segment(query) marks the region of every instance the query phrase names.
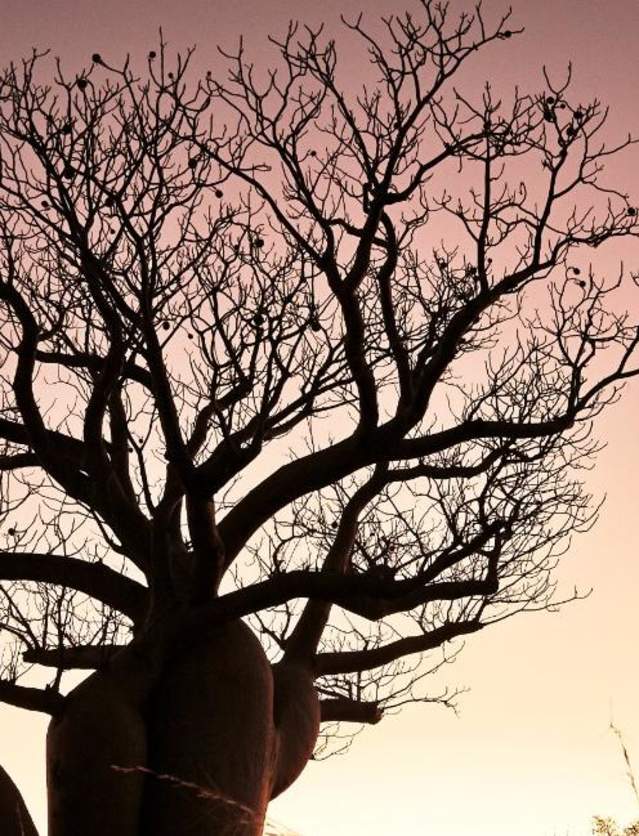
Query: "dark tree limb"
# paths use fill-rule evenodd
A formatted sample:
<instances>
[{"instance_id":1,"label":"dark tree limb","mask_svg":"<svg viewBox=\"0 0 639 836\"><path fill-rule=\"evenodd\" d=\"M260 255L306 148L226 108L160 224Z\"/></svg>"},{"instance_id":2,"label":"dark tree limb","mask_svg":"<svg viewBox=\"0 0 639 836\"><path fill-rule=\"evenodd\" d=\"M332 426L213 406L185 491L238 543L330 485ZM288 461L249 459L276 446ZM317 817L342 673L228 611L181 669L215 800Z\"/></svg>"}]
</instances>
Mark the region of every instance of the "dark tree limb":
<instances>
[{"instance_id":1,"label":"dark tree limb","mask_svg":"<svg viewBox=\"0 0 639 836\"><path fill-rule=\"evenodd\" d=\"M52 689L44 689L22 686L8 680L0 680L0 701L27 710L50 714L54 716L61 711L66 699L59 693Z\"/></svg>"},{"instance_id":2,"label":"dark tree limb","mask_svg":"<svg viewBox=\"0 0 639 836\"><path fill-rule=\"evenodd\" d=\"M0 580L18 580L40 582L69 587L85 594L119 611L136 622L144 616L147 597L147 591L143 586L100 563L92 563L76 558L49 554L0 552Z\"/></svg>"},{"instance_id":3,"label":"dark tree limb","mask_svg":"<svg viewBox=\"0 0 639 836\"><path fill-rule=\"evenodd\" d=\"M354 493L342 513L335 537L322 566L322 572L345 574L349 565L351 553L357 533L360 514L369 502L379 493L386 481L385 468L381 467L376 469L372 477ZM331 605L329 601L309 600L287 642L285 654L285 659L310 659L315 653L331 612Z\"/></svg>"},{"instance_id":4,"label":"dark tree limb","mask_svg":"<svg viewBox=\"0 0 639 836\"><path fill-rule=\"evenodd\" d=\"M23 652L23 658L25 662L64 670L78 669L87 670L100 668L106 664L112 656L124 647L124 645L108 645L93 645L53 648L30 648Z\"/></svg>"},{"instance_id":5,"label":"dark tree limb","mask_svg":"<svg viewBox=\"0 0 639 836\"><path fill-rule=\"evenodd\" d=\"M330 602L372 621L376 621L397 612L406 611L434 601L451 601L476 596L493 594L499 589L494 564L482 578L424 583L420 577L410 579L391 581L365 575L346 575L299 570L290 572L222 596L211 603L195 610L187 617L186 630L222 623L264 609L277 606L296 598L304 598Z\"/></svg>"},{"instance_id":6,"label":"dark tree limb","mask_svg":"<svg viewBox=\"0 0 639 836\"><path fill-rule=\"evenodd\" d=\"M39 466L39 460L35 453L25 452L12 454L0 455L0 471L9 471L23 468Z\"/></svg>"},{"instance_id":7,"label":"dark tree limb","mask_svg":"<svg viewBox=\"0 0 639 836\"><path fill-rule=\"evenodd\" d=\"M254 532L276 512L307 493L321 489L362 467L379 462L409 459L438 454L465 442L490 438L514 440L549 437L556 435L572 427L575 421L575 414L571 412L542 422L521 422L474 420L423 437L403 439L397 437L396 427L392 421L382 426L362 445L354 436L286 464L267 477L238 502L220 523L219 530L225 545L227 563L231 562Z\"/></svg>"},{"instance_id":8,"label":"dark tree limb","mask_svg":"<svg viewBox=\"0 0 639 836\"><path fill-rule=\"evenodd\" d=\"M383 717L383 712L378 703L371 701L360 701L343 698L320 699L321 722L350 722L374 725L380 722Z\"/></svg>"},{"instance_id":9,"label":"dark tree limb","mask_svg":"<svg viewBox=\"0 0 639 836\"><path fill-rule=\"evenodd\" d=\"M457 637L477 632L484 625L475 620L465 622L449 623L420 635L407 636L379 647L365 650L319 653L315 660L317 675L340 674L370 670L393 662L408 655L419 653L434 649Z\"/></svg>"},{"instance_id":10,"label":"dark tree limb","mask_svg":"<svg viewBox=\"0 0 639 836\"><path fill-rule=\"evenodd\" d=\"M60 450L67 459L80 467L84 459L84 451L82 442L57 430L47 429L46 431L50 444ZM27 428L23 423L0 417L0 438L21 445L30 446L30 437ZM34 457L38 454L33 453Z\"/></svg>"},{"instance_id":11,"label":"dark tree limb","mask_svg":"<svg viewBox=\"0 0 639 836\"><path fill-rule=\"evenodd\" d=\"M39 349L36 352L36 358L38 362L53 365L59 365L71 369L81 369L96 373L100 372L104 365L105 359L95 354L77 352L72 354L59 351L47 351ZM122 373L127 379L138 383L149 391L153 391L152 379L149 370L133 362L123 362Z\"/></svg>"}]
</instances>

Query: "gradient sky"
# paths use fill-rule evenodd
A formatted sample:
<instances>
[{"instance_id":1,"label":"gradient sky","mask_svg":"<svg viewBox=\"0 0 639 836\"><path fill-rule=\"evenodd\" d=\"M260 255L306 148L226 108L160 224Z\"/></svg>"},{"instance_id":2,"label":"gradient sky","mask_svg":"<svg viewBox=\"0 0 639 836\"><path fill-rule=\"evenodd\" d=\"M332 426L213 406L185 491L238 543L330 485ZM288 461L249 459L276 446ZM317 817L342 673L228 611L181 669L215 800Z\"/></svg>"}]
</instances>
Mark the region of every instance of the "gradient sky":
<instances>
[{"instance_id":1,"label":"gradient sky","mask_svg":"<svg viewBox=\"0 0 639 836\"><path fill-rule=\"evenodd\" d=\"M616 816L622 824L639 815L639 802L631 792L618 742L607 728L611 718L623 730L631 755L635 751L639 768L639 666L637 638L639 451L637 436L639 389L635 386L606 416L599 435L608 443L588 481L596 494L608 497L596 529L575 542L557 575L565 590L594 588L591 596L554 614L532 614L508 621L469 639L458 661L444 671L447 682L472 689L461 698L459 717L437 707L415 706L362 733L348 755L310 766L295 786L271 806L274 816L306 836L390 836L394 834L449 836L585 836L593 813ZM268 32L279 32L290 16L315 23L323 18L331 32L339 27L339 13L357 14L363 7L371 18L402 6L379 0L364 3L300 0L235 0L223 3L200 0L100 0L0 0L0 55L4 64L27 53L32 46L49 47L73 71L97 51L116 60L128 51L142 58L155 43L159 25L173 48L198 44L198 65L215 64L215 44L230 44L243 32L259 56ZM639 135L637 37L639 33L639 0L513 0L514 26L526 25L526 33L491 49L473 71L473 81L493 78L501 88L541 89L541 64L558 73L573 59L576 87L586 100L596 94L611 105L610 126L622 136L630 129ZM0 760L18 782L44 836L44 736L47 719L3 706L0 710ZM624 189L639 196L639 148L626 155L610 176ZM639 271L639 243L608 253L609 267L616 272L618 256ZM506 4L491 0L483 3L487 15L501 11ZM349 71L358 73L358 63L351 57Z\"/></svg>"}]
</instances>

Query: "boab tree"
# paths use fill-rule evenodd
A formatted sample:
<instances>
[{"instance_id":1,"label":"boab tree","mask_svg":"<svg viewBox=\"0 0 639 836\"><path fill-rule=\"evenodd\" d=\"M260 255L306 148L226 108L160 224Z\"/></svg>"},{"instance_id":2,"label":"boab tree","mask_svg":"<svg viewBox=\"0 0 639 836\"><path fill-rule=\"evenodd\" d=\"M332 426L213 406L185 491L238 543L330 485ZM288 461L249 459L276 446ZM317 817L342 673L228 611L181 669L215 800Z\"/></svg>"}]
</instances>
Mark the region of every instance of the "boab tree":
<instances>
[{"instance_id":1,"label":"boab tree","mask_svg":"<svg viewBox=\"0 0 639 836\"><path fill-rule=\"evenodd\" d=\"M171 62L162 42L140 76L95 54L89 69L69 78L58 64L49 85L39 83L43 54L6 69L0 81L0 307L2 318L2 629L7 638L0 699L52 715L47 743L50 836L259 833L268 801L295 781L323 737L322 723L374 723L405 700L450 700L423 690L423 676L449 657L432 653L513 613L555 604L552 570L569 534L589 526L593 512L576 470L595 450L590 424L636 370L637 328L613 301L622 280L601 280L589 265L589 249L637 232L637 215L627 196L599 182L603 161L632 142L608 147L598 139L607 115L598 102L575 103L568 84L545 78L542 92L500 101L487 88L461 95L452 82L477 53L513 36L507 16L488 27L479 11L452 21L442 5L423 0L415 11L367 31L360 19L346 24L346 36L368 53L371 73L359 91L340 85L335 46L318 32L293 28L272 44L279 54L277 71L258 74L239 47L223 82L210 72L193 81L192 55ZM79 683L65 678L71 669L95 669ZM4 822L16 818L12 789Z\"/></svg>"}]
</instances>

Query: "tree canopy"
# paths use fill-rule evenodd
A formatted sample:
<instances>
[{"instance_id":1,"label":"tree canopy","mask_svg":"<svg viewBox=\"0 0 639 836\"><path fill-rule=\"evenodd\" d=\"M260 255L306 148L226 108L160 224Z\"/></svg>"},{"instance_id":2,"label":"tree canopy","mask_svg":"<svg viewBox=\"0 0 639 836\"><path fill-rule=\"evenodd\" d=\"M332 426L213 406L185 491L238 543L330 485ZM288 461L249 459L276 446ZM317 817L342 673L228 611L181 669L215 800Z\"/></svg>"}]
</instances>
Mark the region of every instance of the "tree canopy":
<instances>
[{"instance_id":1,"label":"tree canopy","mask_svg":"<svg viewBox=\"0 0 639 836\"><path fill-rule=\"evenodd\" d=\"M455 694L429 691L422 679L451 655L431 652L523 610L552 608L557 602L552 572L573 533L588 529L596 514L580 475L598 449L591 424L637 371L638 326L618 300L630 277L597 275L590 251L639 231L633 199L602 177L605 161L635 142L605 138L607 111L599 101L575 102L568 79L542 78L541 91L499 97L489 85L463 93L454 85L475 54L517 35L507 16L488 24L480 11L453 20L444 6L423 0L415 11L368 29L362 18L344 22L350 43L369 57L369 74L361 86L340 75L337 46L320 31L291 25L282 38L271 38L278 65L268 72L254 66L243 45L226 56L228 75L195 75L191 51L174 58L162 39L142 69L94 53L89 67L71 76L39 51L0 75L0 472L1 476L0 628L6 641L0 700L56 715L65 705L64 671L106 667L119 648L163 640L186 646L206 629L247 618L273 663L302 665L312 672L324 722L372 723L410 699L449 702ZM46 687L39 688L33 665L54 669Z\"/></svg>"}]
</instances>

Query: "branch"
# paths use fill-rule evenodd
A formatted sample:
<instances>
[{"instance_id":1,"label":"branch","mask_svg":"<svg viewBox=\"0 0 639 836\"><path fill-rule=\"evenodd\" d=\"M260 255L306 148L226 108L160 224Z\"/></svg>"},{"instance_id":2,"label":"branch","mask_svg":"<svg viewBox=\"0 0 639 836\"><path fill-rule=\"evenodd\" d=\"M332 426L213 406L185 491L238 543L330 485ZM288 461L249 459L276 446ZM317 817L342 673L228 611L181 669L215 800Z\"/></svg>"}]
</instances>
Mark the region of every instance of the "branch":
<instances>
[{"instance_id":1,"label":"branch","mask_svg":"<svg viewBox=\"0 0 639 836\"><path fill-rule=\"evenodd\" d=\"M484 458L472 465L454 464L432 465L422 462L414 466L403 468L394 468L388 472L388 482L405 482L419 478L426 478L434 480L440 480L464 478L470 478L484 473L501 458L506 456L511 449L509 445L505 445L489 452Z\"/></svg>"},{"instance_id":2,"label":"branch","mask_svg":"<svg viewBox=\"0 0 639 836\"><path fill-rule=\"evenodd\" d=\"M397 371L401 401L409 402L411 396L412 382L412 376L410 356L398 327L392 288L392 283L397 266L399 247L394 227L389 217L384 213L382 218L387 238L387 255L384 263L377 273L378 290L385 331Z\"/></svg>"},{"instance_id":3,"label":"branch","mask_svg":"<svg viewBox=\"0 0 639 836\"><path fill-rule=\"evenodd\" d=\"M53 716L61 711L66 699L58 692L52 689L43 689L21 686L6 680L0 680L0 701L17 707L49 714Z\"/></svg>"},{"instance_id":4,"label":"branch","mask_svg":"<svg viewBox=\"0 0 639 836\"><path fill-rule=\"evenodd\" d=\"M343 698L320 700L321 722L351 722L369 724L377 724L383 718L383 711L376 702L370 702L351 700Z\"/></svg>"},{"instance_id":5,"label":"branch","mask_svg":"<svg viewBox=\"0 0 639 836\"><path fill-rule=\"evenodd\" d=\"M416 458L441 452L463 442L488 438L499 438L511 440L548 437L562 432L572 427L575 421L574 411L570 410L565 415L539 422L521 422L495 421L479 419L465 422L457 426L427 436L402 440L392 452L392 459L401 459Z\"/></svg>"},{"instance_id":6,"label":"branch","mask_svg":"<svg viewBox=\"0 0 639 836\"><path fill-rule=\"evenodd\" d=\"M84 448L82 442L56 430L46 429L50 444L62 452L66 458L81 466L84 459ZM31 445L30 437L26 426L16 421L0 417L0 438L18 444Z\"/></svg>"},{"instance_id":7,"label":"branch","mask_svg":"<svg viewBox=\"0 0 639 836\"><path fill-rule=\"evenodd\" d=\"M39 466L39 460L35 453L27 452L12 454L0 455L0 471L11 471L17 469L28 467L35 467Z\"/></svg>"},{"instance_id":8,"label":"branch","mask_svg":"<svg viewBox=\"0 0 639 836\"><path fill-rule=\"evenodd\" d=\"M340 674L366 671L386 665L402 657L435 649L451 639L476 632L484 626L479 621L474 620L465 622L449 623L421 635L405 637L381 646L367 650L323 653L316 656L316 668L317 676L332 674Z\"/></svg>"},{"instance_id":9,"label":"branch","mask_svg":"<svg viewBox=\"0 0 639 836\"><path fill-rule=\"evenodd\" d=\"M105 359L95 354L79 352L69 354L59 351L49 351L37 350L35 355L37 362L60 365L72 369L84 369L96 373L100 372L104 365ZM147 369L128 360L122 367L122 373L124 377L141 385L153 393L153 385L150 373Z\"/></svg>"},{"instance_id":10,"label":"branch","mask_svg":"<svg viewBox=\"0 0 639 836\"><path fill-rule=\"evenodd\" d=\"M380 427L362 443L354 436L285 464L248 492L220 522L219 531L225 546L227 566L231 563L255 531L277 512L305 494L319 490L343 478L362 467L385 461L417 458L442 452L463 442L487 438L499 438L511 440L552 436L572 427L575 421L574 409L563 415L541 422L518 422L474 420L424 437L397 439L397 426L391 421Z\"/></svg>"},{"instance_id":11,"label":"branch","mask_svg":"<svg viewBox=\"0 0 639 836\"><path fill-rule=\"evenodd\" d=\"M100 563L90 563L81 559L49 554L0 552L0 580L21 580L48 583L72 588L108 605L119 611L136 622L142 618L146 607L147 591L145 587Z\"/></svg>"},{"instance_id":12,"label":"branch","mask_svg":"<svg viewBox=\"0 0 639 836\"><path fill-rule=\"evenodd\" d=\"M354 438L350 437L327 448L309 454L282 466L247 493L219 523L219 532L225 546L226 564L230 565L252 534L278 511L306 493L319 489L350 474L354 470L367 464L367 459L371 457L371 450L367 444L366 449L358 446Z\"/></svg>"},{"instance_id":13,"label":"branch","mask_svg":"<svg viewBox=\"0 0 639 836\"><path fill-rule=\"evenodd\" d=\"M73 497L97 511L114 530L130 547L129 557L140 567L144 566L148 547L148 520L137 507L128 502L116 504L114 497L98 497L95 488L104 487L91 482L83 473L85 465L85 445L77 439L56 430L45 428L47 454L42 455L41 450L34 453L38 460L38 464L57 481ZM0 438L10 442L27 446L34 446L28 428L21 423L0 416ZM51 466L52 456L57 461Z\"/></svg>"},{"instance_id":14,"label":"branch","mask_svg":"<svg viewBox=\"0 0 639 836\"><path fill-rule=\"evenodd\" d=\"M347 575L299 570L280 575L222 596L211 603L193 610L185 623L185 630L201 629L208 625L219 624L265 609L278 606L296 598L303 598L329 601L353 613L373 621L379 620L391 614L412 609L434 601L453 600L469 597L494 594L499 588L495 565L492 561L485 578L456 581L443 581L425 584L421 577L392 581L364 575ZM468 556L468 550L464 548L462 556Z\"/></svg>"},{"instance_id":15,"label":"branch","mask_svg":"<svg viewBox=\"0 0 639 836\"><path fill-rule=\"evenodd\" d=\"M366 506L379 492L386 482L386 469L378 466L369 480L360 487L349 500L343 510L335 537L322 566L322 572L329 572L345 574L350 563L351 554L357 533L360 514ZM312 600L307 603L294 628L287 642L285 658L308 659L314 655L330 615L331 602Z\"/></svg>"},{"instance_id":16,"label":"branch","mask_svg":"<svg viewBox=\"0 0 639 836\"><path fill-rule=\"evenodd\" d=\"M191 482L193 474L193 461L182 434L179 414L172 391L169 377L162 353L162 347L159 341L149 314L145 311L144 328L146 340L146 357L149 367L158 415L166 446L166 458L175 465L183 482L187 484Z\"/></svg>"},{"instance_id":17,"label":"branch","mask_svg":"<svg viewBox=\"0 0 639 836\"><path fill-rule=\"evenodd\" d=\"M104 645L83 645L72 647L48 648L29 648L22 655L25 662L29 664L36 664L61 670L80 669L84 670L97 669L106 665L111 657L125 645L118 645L106 644Z\"/></svg>"}]
</instances>

